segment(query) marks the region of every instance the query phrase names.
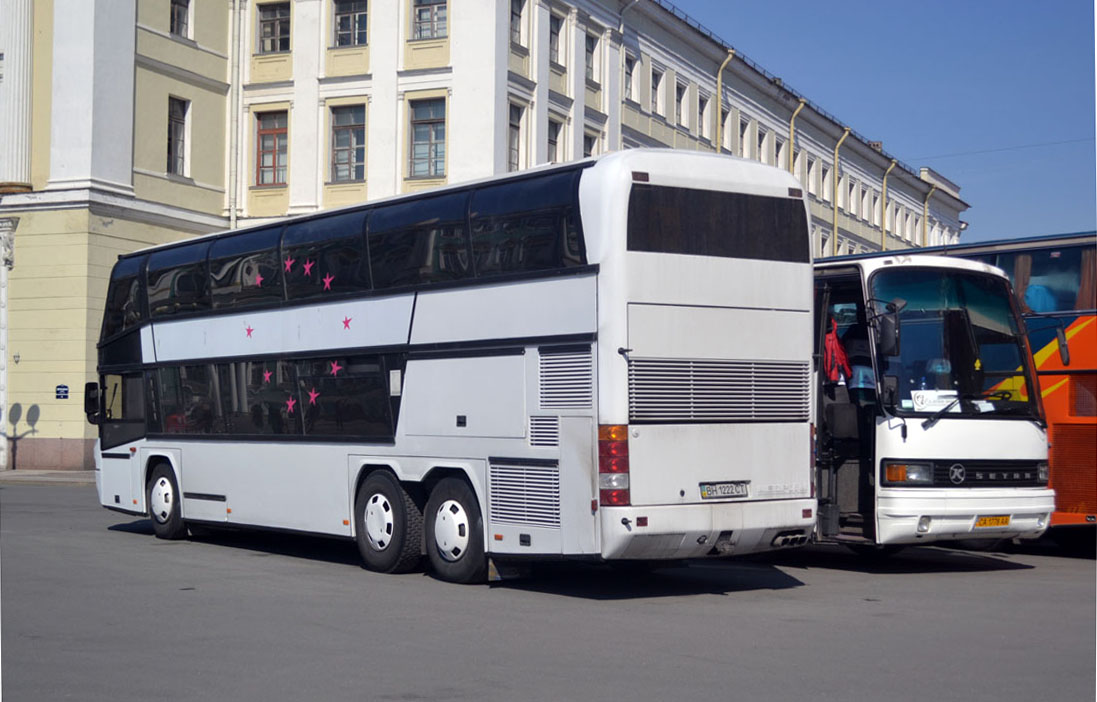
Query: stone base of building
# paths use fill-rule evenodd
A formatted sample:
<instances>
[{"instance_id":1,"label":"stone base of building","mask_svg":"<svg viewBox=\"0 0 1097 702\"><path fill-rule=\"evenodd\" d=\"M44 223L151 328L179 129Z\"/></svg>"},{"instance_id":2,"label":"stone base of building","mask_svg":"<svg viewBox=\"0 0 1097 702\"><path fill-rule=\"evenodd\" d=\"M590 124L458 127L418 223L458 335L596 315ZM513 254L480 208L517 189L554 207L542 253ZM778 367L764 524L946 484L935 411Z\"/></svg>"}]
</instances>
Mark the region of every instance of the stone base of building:
<instances>
[{"instance_id":1,"label":"stone base of building","mask_svg":"<svg viewBox=\"0 0 1097 702\"><path fill-rule=\"evenodd\" d=\"M17 440L8 439L8 468L16 470L94 470L94 453L95 439L32 438L25 437Z\"/></svg>"}]
</instances>

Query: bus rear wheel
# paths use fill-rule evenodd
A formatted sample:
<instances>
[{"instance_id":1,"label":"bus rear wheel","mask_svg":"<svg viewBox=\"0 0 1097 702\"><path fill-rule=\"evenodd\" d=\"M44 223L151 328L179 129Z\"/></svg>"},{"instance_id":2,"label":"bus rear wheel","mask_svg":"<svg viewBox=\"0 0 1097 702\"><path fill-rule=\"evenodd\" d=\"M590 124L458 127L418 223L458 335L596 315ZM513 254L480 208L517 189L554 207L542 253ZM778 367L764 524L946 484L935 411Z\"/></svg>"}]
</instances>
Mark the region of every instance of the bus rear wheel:
<instances>
[{"instance_id":1,"label":"bus rear wheel","mask_svg":"<svg viewBox=\"0 0 1097 702\"><path fill-rule=\"evenodd\" d=\"M187 530L181 514L180 495L174 474L169 465L161 463L153 468L146 487L146 502L151 519L154 532L158 538L170 540L182 539L186 534Z\"/></svg>"},{"instance_id":2,"label":"bus rear wheel","mask_svg":"<svg viewBox=\"0 0 1097 702\"><path fill-rule=\"evenodd\" d=\"M425 511L428 522L425 533L427 554L433 571L438 578L451 582L462 583L485 582L487 574L487 563L484 549L483 522L477 499L469 486L463 481L456 478L445 478L438 483L431 492Z\"/></svg>"},{"instance_id":3,"label":"bus rear wheel","mask_svg":"<svg viewBox=\"0 0 1097 702\"><path fill-rule=\"evenodd\" d=\"M421 554L423 519L422 512L392 474L384 470L375 470L363 481L356 495L355 508L356 541L365 566L370 570L387 573L397 573L411 571L418 564Z\"/></svg>"}]
</instances>

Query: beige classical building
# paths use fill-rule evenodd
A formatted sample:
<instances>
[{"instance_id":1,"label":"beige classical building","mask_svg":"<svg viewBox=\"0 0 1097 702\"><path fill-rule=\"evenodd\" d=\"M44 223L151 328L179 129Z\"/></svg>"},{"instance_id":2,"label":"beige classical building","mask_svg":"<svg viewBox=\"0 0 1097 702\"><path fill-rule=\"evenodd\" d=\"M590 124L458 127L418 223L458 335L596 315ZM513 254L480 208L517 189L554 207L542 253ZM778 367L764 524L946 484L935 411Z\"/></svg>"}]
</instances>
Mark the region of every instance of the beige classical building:
<instances>
[{"instance_id":1,"label":"beige classical building","mask_svg":"<svg viewBox=\"0 0 1097 702\"><path fill-rule=\"evenodd\" d=\"M84 421L82 388L95 374L97 343L109 269L119 253L207 232L624 148L647 146L715 150L788 168L802 180L809 195L816 254L846 253L956 241L965 204L956 185L932 171L908 167L746 58L663 0L0 0L0 234L5 252L0 270L0 403L14 455L2 458L8 467L89 467L94 430Z\"/></svg>"}]
</instances>

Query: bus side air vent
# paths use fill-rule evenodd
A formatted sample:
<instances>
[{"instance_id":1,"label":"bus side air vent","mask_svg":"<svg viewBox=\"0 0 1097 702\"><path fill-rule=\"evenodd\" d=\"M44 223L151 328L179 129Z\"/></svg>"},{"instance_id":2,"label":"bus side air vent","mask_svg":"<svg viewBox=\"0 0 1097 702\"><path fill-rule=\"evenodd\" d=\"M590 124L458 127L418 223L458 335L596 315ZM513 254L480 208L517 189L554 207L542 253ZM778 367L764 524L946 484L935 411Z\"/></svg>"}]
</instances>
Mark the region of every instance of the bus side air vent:
<instances>
[{"instance_id":1,"label":"bus side air vent","mask_svg":"<svg viewBox=\"0 0 1097 702\"><path fill-rule=\"evenodd\" d=\"M529 442L531 446L538 447L557 447L559 444L559 418L555 416L531 416L529 419Z\"/></svg>"},{"instance_id":2,"label":"bus side air vent","mask_svg":"<svg viewBox=\"0 0 1097 702\"><path fill-rule=\"evenodd\" d=\"M514 465L491 463L489 473L489 493L490 521L494 523L553 528L560 528L560 478L558 465Z\"/></svg>"},{"instance_id":3,"label":"bus side air vent","mask_svg":"<svg viewBox=\"0 0 1097 702\"><path fill-rule=\"evenodd\" d=\"M572 348L559 349L543 348L539 350L539 358L540 410L556 410L567 409L588 410L593 407L593 371L591 350L589 346L582 348Z\"/></svg>"}]
</instances>

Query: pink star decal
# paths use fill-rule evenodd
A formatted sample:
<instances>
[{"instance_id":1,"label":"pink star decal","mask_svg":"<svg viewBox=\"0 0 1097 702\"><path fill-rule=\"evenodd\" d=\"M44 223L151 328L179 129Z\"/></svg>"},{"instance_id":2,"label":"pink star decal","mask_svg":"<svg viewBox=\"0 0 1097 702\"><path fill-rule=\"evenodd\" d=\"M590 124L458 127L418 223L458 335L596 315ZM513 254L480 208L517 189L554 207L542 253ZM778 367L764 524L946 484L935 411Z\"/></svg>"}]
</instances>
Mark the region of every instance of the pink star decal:
<instances>
[{"instance_id":1,"label":"pink star decal","mask_svg":"<svg viewBox=\"0 0 1097 702\"><path fill-rule=\"evenodd\" d=\"M350 326L350 323L353 319L348 316L343 319L342 322L345 330L348 330Z\"/></svg>"},{"instance_id":2,"label":"pink star decal","mask_svg":"<svg viewBox=\"0 0 1097 702\"><path fill-rule=\"evenodd\" d=\"M331 361L331 375L336 376L339 371L344 368L338 364L338 361Z\"/></svg>"},{"instance_id":3,"label":"pink star decal","mask_svg":"<svg viewBox=\"0 0 1097 702\"><path fill-rule=\"evenodd\" d=\"M272 373L272 372L268 370L264 370L263 373L263 382L265 383L269 383L271 379Z\"/></svg>"},{"instance_id":4,"label":"pink star decal","mask_svg":"<svg viewBox=\"0 0 1097 702\"><path fill-rule=\"evenodd\" d=\"M262 274L257 273L255 279L255 280L257 287L261 287L261 284L264 279L261 275Z\"/></svg>"},{"instance_id":5,"label":"pink star decal","mask_svg":"<svg viewBox=\"0 0 1097 702\"><path fill-rule=\"evenodd\" d=\"M252 338L252 334L254 330L250 325L248 325L245 330L247 338Z\"/></svg>"},{"instance_id":6,"label":"pink star decal","mask_svg":"<svg viewBox=\"0 0 1097 702\"><path fill-rule=\"evenodd\" d=\"M297 400L291 396L286 401L286 405L288 414L293 414L294 410Z\"/></svg>"},{"instance_id":7,"label":"pink star decal","mask_svg":"<svg viewBox=\"0 0 1097 702\"><path fill-rule=\"evenodd\" d=\"M313 388L308 392L309 398L309 405L316 405L316 400L319 396L319 393Z\"/></svg>"},{"instance_id":8,"label":"pink star decal","mask_svg":"<svg viewBox=\"0 0 1097 702\"><path fill-rule=\"evenodd\" d=\"M330 291L331 289L331 283L335 278L329 273L323 278L324 288L322 289Z\"/></svg>"},{"instance_id":9,"label":"pink star decal","mask_svg":"<svg viewBox=\"0 0 1097 702\"><path fill-rule=\"evenodd\" d=\"M285 268L285 272L290 272L292 266L296 261L288 255L284 262Z\"/></svg>"},{"instance_id":10,"label":"pink star decal","mask_svg":"<svg viewBox=\"0 0 1097 702\"><path fill-rule=\"evenodd\" d=\"M304 274L310 277L312 268L316 262L307 260L304 264Z\"/></svg>"}]
</instances>

